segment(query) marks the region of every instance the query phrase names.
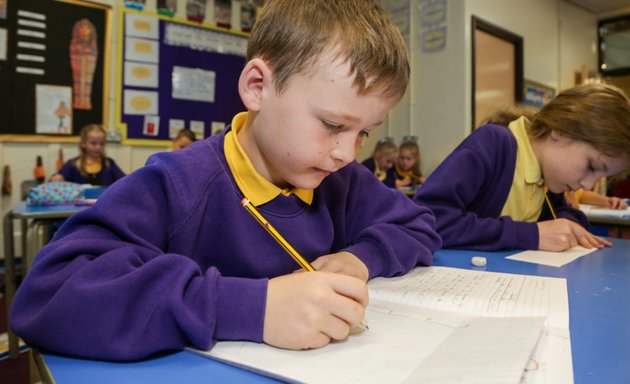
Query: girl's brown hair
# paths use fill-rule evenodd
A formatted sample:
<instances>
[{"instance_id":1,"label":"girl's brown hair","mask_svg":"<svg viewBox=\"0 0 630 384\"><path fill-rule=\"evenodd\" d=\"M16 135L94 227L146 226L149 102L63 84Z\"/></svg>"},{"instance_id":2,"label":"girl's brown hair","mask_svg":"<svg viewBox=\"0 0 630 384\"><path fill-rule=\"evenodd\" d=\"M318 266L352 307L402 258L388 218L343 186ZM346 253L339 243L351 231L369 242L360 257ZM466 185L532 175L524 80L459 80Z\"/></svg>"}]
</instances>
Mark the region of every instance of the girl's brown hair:
<instances>
[{"instance_id":1,"label":"girl's brown hair","mask_svg":"<svg viewBox=\"0 0 630 384\"><path fill-rule=\"evenodd\" d=\"M191 142L196 142L196 138L195 134L192 130L187 128L182 128L184 129L179 130L174 140L177 140L183 137L184 137L188 138Z\"/></svg>"},{"instance_id":2,"label":"girl's brown hair","mask_svg":"<svg viewBox=\"0 0 630 384\"><path fill-rule=\"evenodd\" d=\"M587 143L591 145L600 152L612 157L630 156L630 102L627 96L618 88L610 85L600 84L585 84L563 91L538 112L523 106L516 106L500 110L488 118L487 122L505 125L521 116L525 116L532 121L528 132L530 137L534 139L542 139L548 136L553 130L569 138Z\"/></svg>"}]
</instances>

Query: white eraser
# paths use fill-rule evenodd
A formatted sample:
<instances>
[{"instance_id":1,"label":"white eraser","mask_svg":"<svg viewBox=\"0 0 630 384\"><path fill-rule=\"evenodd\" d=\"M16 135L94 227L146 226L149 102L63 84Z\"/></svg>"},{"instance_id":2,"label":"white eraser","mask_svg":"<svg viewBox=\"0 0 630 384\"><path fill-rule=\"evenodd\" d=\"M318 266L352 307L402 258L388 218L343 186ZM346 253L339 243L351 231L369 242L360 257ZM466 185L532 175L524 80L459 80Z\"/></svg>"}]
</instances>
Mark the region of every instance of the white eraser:
<instances>
[{"instance_id":1,"label":"white eraser","mask_svg":"<svg viewBox=\"0 0 630 384\"><path fill-rule=\"evenodd\" d=\"M485 257L477 256L473 256L471 260L471 264L478 267L482 267L486 266L487 262L486 258Z\"/></svg>"}]
</instances>

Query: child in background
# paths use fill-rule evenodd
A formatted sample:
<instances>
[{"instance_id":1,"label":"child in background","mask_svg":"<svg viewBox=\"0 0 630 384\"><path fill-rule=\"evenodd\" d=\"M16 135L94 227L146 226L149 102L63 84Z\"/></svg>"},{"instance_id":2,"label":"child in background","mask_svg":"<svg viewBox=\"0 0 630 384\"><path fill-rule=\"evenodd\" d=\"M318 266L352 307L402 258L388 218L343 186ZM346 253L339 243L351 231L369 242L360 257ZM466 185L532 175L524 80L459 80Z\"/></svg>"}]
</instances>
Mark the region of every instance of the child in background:
<instances>
[{"instance_id":1,"label":"child in background","mask_svg":"<svg viewBox=\"0 0 630 384\"><path fill-rule=\"evenodd\" d=\"M458 146L425 182L414 198L416 202L430 207L436 216L438 233L442 236L445 247L484 250L515 249L535 249L561 252L578 244L588 248L610 246L609 242L586 231L588 223L583 213L568 206L564 199L563 192L580 188L591 189L601 177L618 173L628 167L630 159L630 103L622 91L616 87L598 84L576 86L561 93L535 114L519 109L504 110L489 119L490 123L478 128ZM548 196L553 204L546 204L546 188L551 192Z\"/></svg>"},{"instance_id":2,"label":"child in background","mask_svg":"<svg viewBox=\"0 0 630 384\"><path fill-rule=\"evenodd\" d=\"M105 142L106 132L102 125L94 124L90 124L83 127L80 132L80 155L67 161L59 171L59 172L51 176L50 181L67 181L82 184L88 184L102 186L109 186L126 175L117 165L114 160L106 156L105 151Z\"/></svg>"},{"instance_id":3,"label":"child in background","mask_svg":"<svg viewBox=\"0 0 630 384\"><path fill-rule=\"evenodd\" d=\"M568 203L575 209L580 209L580 204L585 204L613 209L622 210L626 209L628 206L625 200L614 196L607 196L591 191L587 191L582 188L578 189L579 190L565 192L565 197Z\"/></svg>"},{"instance_id":4,"label":"child in background","mask_svg":"<svg viewBox=\"0 0 630 384\"><path fill-rule=\"evenodd\" d=\"M353 158L364 137L374 130L404 93L410 75L405 45L399 31L375 2L363 0L267 0L248 40L247 61L236 86L248 112L236 115L229 128L181 151L157 153L143 167L109 187L93 207L73 215L39 254L13 300L10 327L29 344L57 352L94 358L122 360L137 359L158 352L191 346L208 349L218 340L247 340L289 349L317 348L347 337L352 327L362 321L368 301L366 280L371 277L402 275L417 265L428 265L442 241L434 230L435 218L429 209L418 205L399 192L386 187ZM314 272L292 273L300 267L241 205L246 197L314 268Z\"/></svg>"},{"instance_id":5,"label":"child in background","mask_svg":"<svg viewBox=\"0 0 630 384\"><path fill-rule=\"evenodd\" d=\"M420 154L419 147L415 139L405 139L399 148L397 162L395 167L396 181L396 187L412 186L424 183L424 178L421 173L420 168Z\"/></svg>"},{"instance_id":6,"label":"child in background","mask_svg":"<svg viewBox=\"0 0 630 384\"><path fill-rule=\"evenodd\" d=\"M196 141L196 137L193 131L186 128L182 128L177 134L172 143L172 151L176 151L184 148Z\"/></svg>"},{"instance_id":7,"label":"child in background","mask_svg":"<svg viewBox=\"0 0 630 384\"><path fill-rule=\"evenodd\" d=\"M396 186L396 177L394 167L397 158L398 150L392 138L386 137L379 140L376 145L371 157L363 161L362 164L366 167L382 182L388 187L393 188Z\"/></svg>"}]
</instances>

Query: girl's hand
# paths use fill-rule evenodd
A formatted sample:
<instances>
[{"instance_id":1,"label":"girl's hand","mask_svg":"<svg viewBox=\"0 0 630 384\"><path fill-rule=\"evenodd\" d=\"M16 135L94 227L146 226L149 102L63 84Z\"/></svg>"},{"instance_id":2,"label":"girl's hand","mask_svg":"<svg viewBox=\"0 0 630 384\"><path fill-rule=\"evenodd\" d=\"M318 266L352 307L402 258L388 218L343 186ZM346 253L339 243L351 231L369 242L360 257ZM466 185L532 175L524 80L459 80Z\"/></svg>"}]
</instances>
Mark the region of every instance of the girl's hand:
<instances>
[{"instance_id":1,"label":"girl's hand","mask_svg":"<svg viewBox=\"0 0 630 384\"><path fill-rule=\"evenodd\" d=\"M318 348L328 344L333 340L342 340L347 338L352 328L358 326L364 317L368 299L367 284L359 279L341 274L314 271L316 272L296 273L271 279L268 286L263 335L263 342L277 347L297 350L302 349Z\"/></svg>"},{"instance_id":2,"label":"girl's hand","mask_svg":"<svg viewBox=\"0 0 630 384\"><path fill-rule=\"evenodd\" d=\"M395 182L396 187L402 187L410 185L412 182L411 178L407 176L406 176L402 179L397 179Z\"/></svg>"},{"instance_id":3,"label":"girl's hand","mask_svg":"<svg viewBox=\"0 0 630 384\"><path fill-rule=\"evenodd\" d=\"M322 256L312 262L312 266L318 271L323 271L349 275L360 279L365 282L367 282L369 275L369 271L363 262L350 252L340 252Z\"/></svg>"},{"instance_id":4,"label":"girl's hand","mask_svg":"<svg viewBox=\"0 0 630 384\"><path fill-rule=\"evenodd\" d=\"M628 204L626 203L625 199L621 199L613 196L608 198L608 206L612 209L614 209L623 210L628 208Z\"/></svg>"},{"instance_id":5,"label":"girl's hand","mask_svg":"<svg viewBox=\"0 0 630 384\"><path fill-rule=\"evenodd\" d=\"M555 251L560 252L575 247L577 244L587 248L600 248L613 245L608 241L590 233L584 228L575 222L562 218L537 223L539 232L539 241L538 250Z\"/></svg>"}]
</instances>

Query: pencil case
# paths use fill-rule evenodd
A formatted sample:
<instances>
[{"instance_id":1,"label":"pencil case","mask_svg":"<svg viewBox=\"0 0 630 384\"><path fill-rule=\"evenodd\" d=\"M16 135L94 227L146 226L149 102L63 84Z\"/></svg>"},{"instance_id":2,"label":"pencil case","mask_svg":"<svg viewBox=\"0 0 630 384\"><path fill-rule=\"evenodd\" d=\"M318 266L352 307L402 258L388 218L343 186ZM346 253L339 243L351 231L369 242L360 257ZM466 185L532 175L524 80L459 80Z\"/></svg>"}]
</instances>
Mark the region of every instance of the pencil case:
<instances>
[{"instance_id":1,"label":"pencil case","mask_svg":"<svg viewBox=\"0 0 630 384\"><path fill-rule=\"evenodd\" d=\"M43 183L29 190L26 197L26 205L55 205L74 204L84 200L84 188L81 184L63 181L64 182L51 182Z\"/></svg>"}]
</instances>

